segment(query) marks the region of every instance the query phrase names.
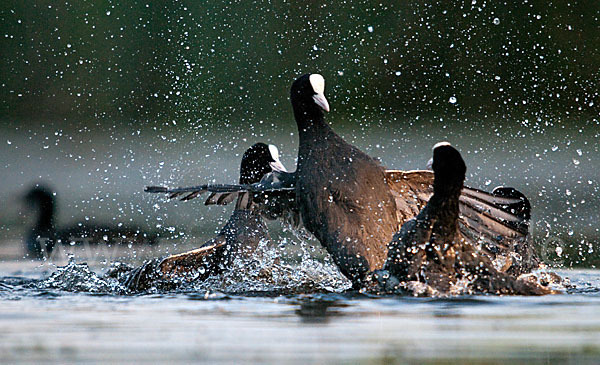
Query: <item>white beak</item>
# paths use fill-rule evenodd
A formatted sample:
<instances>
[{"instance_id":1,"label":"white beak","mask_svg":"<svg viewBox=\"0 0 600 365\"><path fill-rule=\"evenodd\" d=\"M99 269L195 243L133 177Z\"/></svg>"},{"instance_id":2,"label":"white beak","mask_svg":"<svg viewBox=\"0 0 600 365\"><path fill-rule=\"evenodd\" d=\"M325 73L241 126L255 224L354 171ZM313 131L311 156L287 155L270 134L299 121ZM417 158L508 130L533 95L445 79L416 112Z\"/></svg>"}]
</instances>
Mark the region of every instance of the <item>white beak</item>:
<instances>
[{"instance_id":1,"label":"white beak","mask_svg":"<svg viewBox=\"0 0 600 365\"><path fill-rule=\"evenodd\" d=\"M270 165L273 170L273 171L280 172L287 172L287 170L284 165L283 165L279 159L278 159L273 162L270 162Z\"/></svg>"},{"instance_id":2,"label":"white beak","mask_svg":"<svg viewBox=\"0 0 600 365\"><path fill-rule=\"evenodd\" d=\"M331 111L330 110L329 104L323 93L318 93L314 95L313 94L313 99L316 104L325 111L327 112Z\"/></svg>"},{"instance_id":3,"label":"white beak","mask_svg":"<svg viewBox=\"0 0 600 365\"><path fill-rule=\"evenodd\" d=\"M432 170L433 160L433 158L430 158L427 163L426 168L428 170Z\"/></svg>"}]
</instances>

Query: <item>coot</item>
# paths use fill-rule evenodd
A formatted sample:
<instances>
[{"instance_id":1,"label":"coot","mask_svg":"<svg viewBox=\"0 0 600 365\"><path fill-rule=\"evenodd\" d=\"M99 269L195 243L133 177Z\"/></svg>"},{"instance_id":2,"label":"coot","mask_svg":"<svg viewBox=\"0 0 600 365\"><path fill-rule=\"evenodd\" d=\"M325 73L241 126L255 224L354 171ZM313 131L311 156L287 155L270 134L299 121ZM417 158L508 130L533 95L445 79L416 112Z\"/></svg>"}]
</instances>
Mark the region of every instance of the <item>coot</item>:
<instances>
[{"instance_id":1,"label":"coot","mask_svg":"<svg viewBox=\"0 0 600 365\"><path fill-rule=\"evenodd\" d=\"M231 267L235 258L249 258L255 251L261 242L269 239L268 230L263 217L259 209L251 192L238 194L235 209L227 222L216 237L203 244L200 248L194 250L160 259L151 260L143 265L135 269L125 277L123 281L129 290L138 291L145 290L154 285L169 285L176 281L183 281L202 280L212 274L217 274ZM239 180L241 184L250 184L259 182L264 175L273 171L287 171L279 159L278 149L274 146L261 143L256 143L244 152L241 163ZM170 190L171 197L178 197L182 195L186 198L195 192L176 190Z\"/></svg>"},{"instance_id":2,"label":"coot","mask_svg":"<svg viewBox=\"0 0 600 365\"><path fill-rule=\"evenodd\" d=\"M466 171L466 166L459 152L448 143L437 143L433 148L434 192L426 205L415 218L404 223L401 229L393 238L389 246L388 256L383 271L376 272L375 276L386 291L407 290L413 294L445 295L450 294L479 293L534 295L553 293L551 289L542 286L528 277L517 278L497 269L488 256L484 255L462 237L459 227L459 203Z\"/></svg>"},{"instance_id":3,"label":"coot","mask_svg":"<svg viewBox=\"0 0 600 365\"><path fill-rule=\"evenodd\" d=\"M65 227L57 227L55 218L57 207L55 194L50 188L38 184L30 189L24 198L29 207L37 210L37 216L36 223L25 238L26 249L29 257L39 259L50 258L57 244L67 245L98 244L155 244L158 238L156 233L146 232L138 227L127 225L120 226L90 222L80 223Z\"/></svg>"}]
</instances>

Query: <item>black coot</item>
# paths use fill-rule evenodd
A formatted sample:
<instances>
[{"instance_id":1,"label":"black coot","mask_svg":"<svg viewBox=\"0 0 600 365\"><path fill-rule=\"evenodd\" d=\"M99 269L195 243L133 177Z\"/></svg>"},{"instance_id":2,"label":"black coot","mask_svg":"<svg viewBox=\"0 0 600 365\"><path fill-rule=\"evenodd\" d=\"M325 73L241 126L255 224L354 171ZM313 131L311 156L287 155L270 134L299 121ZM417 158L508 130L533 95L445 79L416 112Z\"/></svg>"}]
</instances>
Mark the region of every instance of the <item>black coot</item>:
<instances>
[{"instance_id":1,"label":"black coot","mask_svg":"<svg viewBox=\"0 0 600 365\"><path fill-rule=\"evenodd\" d=\"M29 232L25 240L26 247L29 257L39 259L51 257L56 245L108 244L153 244L157 242L157 234L145 232L138 227L127 225L117 226L113 225L99 224L92 222L79 223L66 227L57 227L55 218L57 207L55 195L50 188L40 185L35 185L25 196L25 202L32 208L37 210L37 217L35 225Z\"/></svg>"},{"instance_id":2,"label":"black coot","mask_svg":"<svg viewBox=\"0 0 600 365\"><path fill-rule=\"evenodd\" d=\"M147 290L151 285L168 285L175 281L202 280L212 274L216 274L231 267L234 259L240 257L249 257L257 248L260 242L269 239L267 227L260 211L258 210L251 193L238 194L235 209L227 222L216 237L203 244L200 248L180 254L170 256L163 259L152 260L135 269L124 278L125 285L132 291ZM240 184L251 184L260 181L264 175L273 171L285 171L285 167L280 162L277 148L273 145L269 145L262 143L256 143L244 152L240 168ZM171 197L177 197L190 192L171 192Z\"/></svg>"},{"instance_id":3,"label":"black coot","mask_svg":"<svg viewBox=\"0 0 600 365\"><path fill-rule=\"evenodd\" d=\"M323 77L317 74L308 74L296 79L291 88L291 101L299 133L299 145L295 192L297 205L305 227L314 234L331 255L342 272L356 284L360 283L366 273L377 268L381 268L386 258L386 246L397 229L398 223L395 200L386 181L385 169L374 159L346 142L330 128L324 119L324 112L329 111L329 106L324 94L325 83Z\"/></svg>"},{"instance_id":4,"label":"black coot","mask_svg":"<svg viewBox=\"0 0 600 365\"><path fill-rule=\"evenodd\" d=\"M442 295L464 293L465 289L470 293L514 294L529 295L549 294L551 290L525 278L517 278L497 269L488 256L482 254L462 238L459 227L459 203L466 171L466 166L459 152L448 143L439 143L433 149L433 166L434 174L433 195L425 206L415 218L406 222L392 240L384 270L375 273L376 277L383 284L385 290L392 290L400 288L408 289L418 294L438 294Z\"/></svg>"}]
</instances>

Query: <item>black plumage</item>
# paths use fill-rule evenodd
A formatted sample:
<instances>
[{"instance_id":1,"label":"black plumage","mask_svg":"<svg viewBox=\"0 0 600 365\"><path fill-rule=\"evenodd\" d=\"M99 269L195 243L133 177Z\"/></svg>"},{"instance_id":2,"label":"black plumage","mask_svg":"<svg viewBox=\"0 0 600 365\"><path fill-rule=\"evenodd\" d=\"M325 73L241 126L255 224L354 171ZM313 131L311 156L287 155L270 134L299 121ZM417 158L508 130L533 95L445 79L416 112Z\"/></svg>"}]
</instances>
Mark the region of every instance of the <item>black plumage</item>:
<instances>
[{"instance_id":1,"label":"black plumage","mask_svg":"<svg viewBox=\"0 0 600 365\"><path fill-rule=\"evenodd\" d=\"M331 255L342 272L356 284L360 283L366 273L382 266L386 257L386 246L397 228L398 224L395 201L386 182L385 169L374 159L346 142L330 128L324 119L324 111L328 111L328 105L324 95L324 79L319 75L313 74L300 77L293 84L291 90L291 101L299 133L299 145L295 192L297 205L305 227L314 234Z\"/></svg>"}]
</instances>

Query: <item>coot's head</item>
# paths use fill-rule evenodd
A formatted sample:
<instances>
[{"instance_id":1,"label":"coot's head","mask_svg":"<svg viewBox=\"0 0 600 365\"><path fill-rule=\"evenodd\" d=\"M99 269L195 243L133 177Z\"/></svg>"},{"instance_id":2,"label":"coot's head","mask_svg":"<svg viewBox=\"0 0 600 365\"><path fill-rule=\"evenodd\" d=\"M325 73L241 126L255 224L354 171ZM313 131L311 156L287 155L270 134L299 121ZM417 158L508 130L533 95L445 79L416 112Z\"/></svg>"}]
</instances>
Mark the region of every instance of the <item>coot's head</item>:
<instances>
[{"instance_id":1,"label":"coot's head","mask_svg":"<svg viewBox=\"0 0 600 365\"><path fill-rule=\"evenodd\" d=\"M24 197L24 200L27 205L32 208L38 208L43 210L54 209L54 204L55 200L54 193L48 188L41 185L37 185L32 187Z\"/></svg>"},{"instance_id":2,"label":"coot's head","mask_svg":"<svg viewBox=\"0 0 600 365\"><path fill-rule=\"evenodd\" d=\"M302 115L309 118L313 116L322 116L324 112L329 112L330 108L327 100L324 95L325 83L323 76L316 74L305 74L294 81L291 88L291 101L297 117Z\"/></svg>"},{"instance_id":3,"label":"coot's head","mask_svg":"<svg viewBox=\"0 0 600 365\"><path fill-rule=\"evenodd\" d=\"M434 191L438 188L448 189L455 188L462 188L466 172L466 165L459 151L452 146L447 142L440 142L433 147L433 161L432 166L435 178L434 183Z\"/></svg>"},{"instance_id":4,"label":"coot's head","mask_svg":"<svg viewBox=\"0 0 600 365\"><path fill-rule=\"evenodd\" d=\"M246 150L242 158L240 170L240 184L252 184L260 181L264 175L273 171L283 172L287 171L279 159L279 153L277 147L273 145L268 145L264 143L257 143Z\"/></svg>"},{"instance_id":5,"label":"coot's head","mask_svg":"<svg viewBox=\"0 0 600 365\"><path fill-rule=\"evenodd\" d=\"M514 214L519 216L526 220L530 220L531 216L531 206L529 201L525 195L519 191L511 187L497 187L493 189L492 194L496 196L504 197L509 198L514 198L520 200L520 203L509 204L504 206L508 209Z\"/></svg>"}]
</instances>

